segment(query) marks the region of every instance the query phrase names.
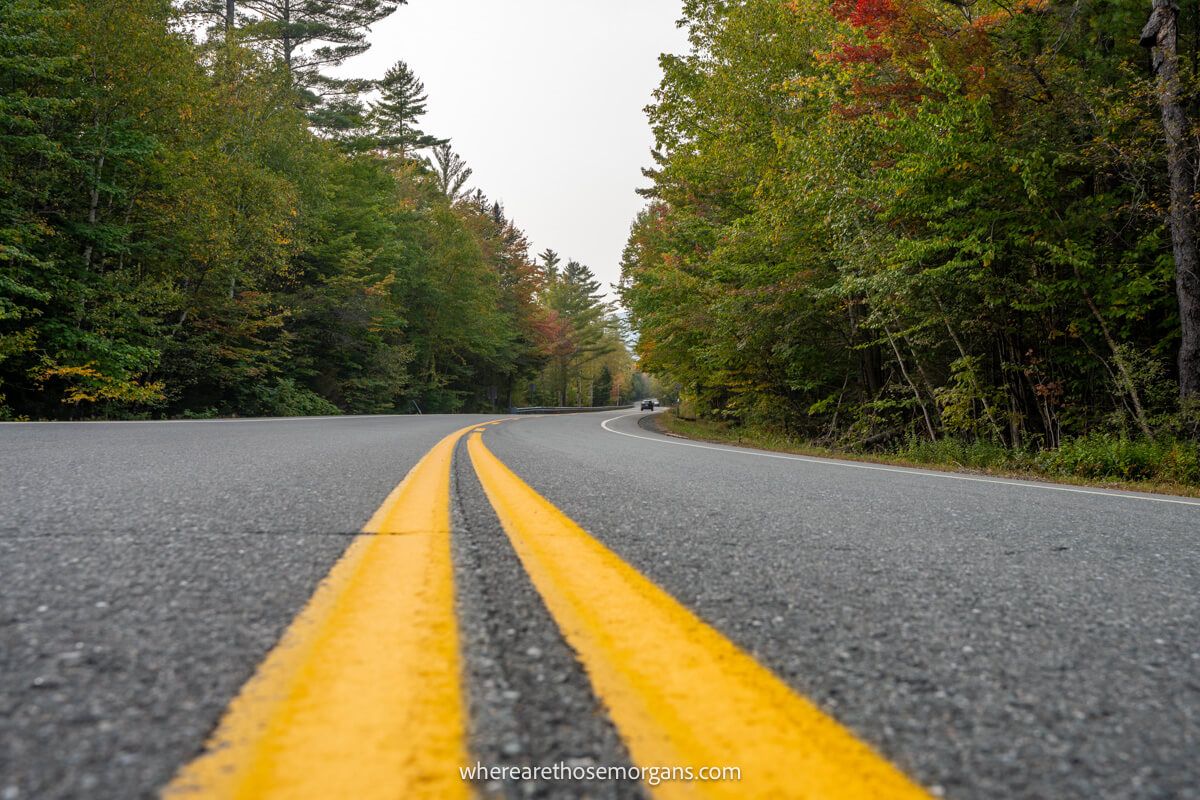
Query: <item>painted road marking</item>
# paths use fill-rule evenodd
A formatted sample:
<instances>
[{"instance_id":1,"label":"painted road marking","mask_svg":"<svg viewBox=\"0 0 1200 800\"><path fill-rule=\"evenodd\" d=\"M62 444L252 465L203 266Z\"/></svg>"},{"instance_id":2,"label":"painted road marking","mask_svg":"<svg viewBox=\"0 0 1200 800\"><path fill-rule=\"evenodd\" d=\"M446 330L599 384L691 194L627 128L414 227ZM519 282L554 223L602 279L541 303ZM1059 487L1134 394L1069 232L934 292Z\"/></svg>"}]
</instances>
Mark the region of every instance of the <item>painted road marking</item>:
<instances>
[{"instance_id":1,"label":"painted road marking","mask_svg":"<svg viewBox=\"0 0 1200 800\"><path fill-rule=\"evenodd\" d=\"M657 798L742 797L906 800L930 796L861 741L588 534L514 474L487 449L478 432L468 438L468 450L481 483L525 569L570 645L574 648L636 762L639 766L736 766L742 770L740 782L661 783L649 789Z\"/></svg>"},{"instance_id":2,"label":"painted road marking","mask_svg":"<svg viewBox=\"0 0 1200 800\"><path fill-rule=\"evenodd\" d=\"M331 416L246 417L234 417L199 419L114 420L82 420L74 421L52 420L0 421L0 426L41 426L64 425L70 426L87 425L146 425L179 424L244 423L269 422L319 422L360 420L416 419L421 416L427 417L444 415L381 414L347 414ZM485 424L495 424L496 420Z\"/></svg>"},{"instance_id":3,"label":"painted road marking","mask_svg":"<svg viewBox=\"0 0 1200 800\"><path fill-rule=\"evenodd\" d=\"M671 439L635 434L610 428L609 423L639 413L635 412L609 418L601 422L601 427L608 432L632 438L664 444L676 445L736 454L867 470L905 474L923 477L1006 485L1031 489L1093 495L1194 506L1200 506L1200 500L1191 500L1126 492L1079 488L1011 479L981 477L941 472L856 462L834 459L765 452L748 448L707 444L689 441L676 441L687 437L670 434L675 439Z\"/></svg>"},{"instance_id":4,"label":"painted road marking","mask_svg":"<svg viewBox=\"0 0 1200 800\"><path fill-rule=\"evenodd\" d=\"M467 759L450 544L450 471L455 444L473 425L445 437L408 473L363 529L364 534L353 542L229 708L202 755L182 769L163 793L168 798L462 798L470 795L457 770Z\"/></svg>"}]
</instances>

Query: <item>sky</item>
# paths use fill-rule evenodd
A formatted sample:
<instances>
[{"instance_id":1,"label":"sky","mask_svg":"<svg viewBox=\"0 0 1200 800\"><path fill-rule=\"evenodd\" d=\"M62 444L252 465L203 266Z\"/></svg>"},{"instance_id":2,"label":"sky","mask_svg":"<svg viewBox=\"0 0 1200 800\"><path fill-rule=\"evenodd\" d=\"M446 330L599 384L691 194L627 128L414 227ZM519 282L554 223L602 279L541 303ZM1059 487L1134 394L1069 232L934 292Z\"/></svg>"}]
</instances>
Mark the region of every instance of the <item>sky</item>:
<instances>
[{"instance_id":1,"label":"sky","mask_svg":"<svg viewBox=\"0 0 1200 800\"><path fill-rule=\"evenodd\" d=\"M412 0L372 29L372 48L340 69L340 74L377 78L396 60L404 59L424 83L430 99L422 128L432 135L448 138L474 171L469 185L502 202L509 217L528 234L535 254L548 247L590 266L606 288L619 278L619 259L633 218L644 202L634 188L647 185L640 168L649 165L653 138L643 111L659 81L658 55L663 52L685 52L686 35L674 25L682 13L679 0Z\"/></svg>"}]
</instances>

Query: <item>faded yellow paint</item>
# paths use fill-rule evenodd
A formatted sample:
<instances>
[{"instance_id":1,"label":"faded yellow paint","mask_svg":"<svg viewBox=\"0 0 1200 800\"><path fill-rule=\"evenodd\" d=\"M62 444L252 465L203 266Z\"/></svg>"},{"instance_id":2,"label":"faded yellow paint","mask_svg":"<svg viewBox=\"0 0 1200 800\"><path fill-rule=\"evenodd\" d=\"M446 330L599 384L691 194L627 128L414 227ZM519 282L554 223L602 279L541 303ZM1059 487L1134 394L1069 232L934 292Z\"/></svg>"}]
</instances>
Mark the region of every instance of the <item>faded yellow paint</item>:
<instances>
[{"instance_id":1,"label":"faded yellow paint","mask_svg":"<svg viewBox=\"0 0 1200 800\"><path fill-rule=\"evenodd\" d=\"M455 444L473 425L445 437L415 466L372 517L253 676L234 699L202 755L182 769L163 792L169 798L288 798L292 800L342 798L458 798L470 796L458 772L467 759L450 544L450 471Z\"/></svg>"},{"instance_id":2,"label":"faded yellow paint","mask_svg":"<svg viewBox=\"0 0 1200 800\"><path fill-rule=\"evenodd\" d=\"M582 661L596 692L609 711L636 764L645 767L684 766L731 766L741 768L740 782L665 782L649 789L657 798L797 798L833 800L912 800L930 795L847 730L614 554L516 476L486 448L478 432L468 439L469 454L485 491L524 566L561 630Z\"/></svg>"}]
</instances>

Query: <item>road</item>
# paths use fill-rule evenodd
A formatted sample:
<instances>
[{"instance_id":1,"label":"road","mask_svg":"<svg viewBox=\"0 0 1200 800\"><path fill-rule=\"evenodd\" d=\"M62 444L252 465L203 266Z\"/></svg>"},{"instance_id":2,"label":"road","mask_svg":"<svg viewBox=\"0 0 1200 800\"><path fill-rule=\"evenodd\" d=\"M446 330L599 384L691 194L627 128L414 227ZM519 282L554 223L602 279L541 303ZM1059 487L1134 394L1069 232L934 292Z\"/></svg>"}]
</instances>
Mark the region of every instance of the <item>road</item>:
<instances>
[{"instance_id":1,"label":"road","mask_svg":"<svg viewBox=\"0 0 1200 800\"><path fill-rule=\"evenodd\" d=\"M729 797L1200 798L1200 501L794 457L679 440L656 432L644 412L623 412L541 417L428 416L174 422L0 425L0 799L261 796ZM711 781L534 778L463 781L456 764L491 766L640 767L682 764L738 767L742 775Z\"/></svg>"}]
</instances>

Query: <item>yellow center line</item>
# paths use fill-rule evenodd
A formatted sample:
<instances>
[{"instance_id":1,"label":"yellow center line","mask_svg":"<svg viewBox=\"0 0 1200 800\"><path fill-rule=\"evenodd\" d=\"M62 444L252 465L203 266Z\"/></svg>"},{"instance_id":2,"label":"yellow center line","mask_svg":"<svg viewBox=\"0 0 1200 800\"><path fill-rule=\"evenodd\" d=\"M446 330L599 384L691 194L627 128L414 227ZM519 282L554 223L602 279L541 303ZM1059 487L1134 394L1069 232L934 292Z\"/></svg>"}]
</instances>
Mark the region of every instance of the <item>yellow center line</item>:
<instances>
[{"instance_id":1,"label":"yellow center line","mask_svg":"<svg viewBox=\"0 0 1200 800\"><path fill-rule=\"evenodd\" d=\"M461 798L470 795L457 770L467 759L450 544L450 471L455 444L474 424L449 435L428 452L393 491L363 529L363 533L350 546L230 706L202 755L182 769L162 793L169 798Z\"/></svg>"},{"instance_id":2,"label":"yellow center line","mask_svg":"<svg viewBox=\"0 0 1200 800\"><path fill-rule=\"evenodd\" d=\"M574 648L636 762L642 767L687 766L693 767L730 766L741 768L740 782L664 782L648 789L658 798L737 797L907 800L930 797L919 786L835 721L605 547L525 483L487 449L479 432L468 439L468 450L481 483L523 565L570 645Z\"/></svg>"}]
</instances>

